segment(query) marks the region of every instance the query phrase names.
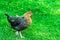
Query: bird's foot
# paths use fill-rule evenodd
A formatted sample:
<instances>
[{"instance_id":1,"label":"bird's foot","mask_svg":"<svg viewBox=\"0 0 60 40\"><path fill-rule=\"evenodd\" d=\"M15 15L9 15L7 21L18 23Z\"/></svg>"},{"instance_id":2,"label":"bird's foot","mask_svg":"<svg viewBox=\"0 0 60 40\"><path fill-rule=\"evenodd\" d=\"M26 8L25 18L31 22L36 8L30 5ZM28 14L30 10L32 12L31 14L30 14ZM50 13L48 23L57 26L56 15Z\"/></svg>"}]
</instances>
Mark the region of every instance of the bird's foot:
<instances>
[{"instance_id":1,"label":"bird's foot","mask_svg":"<svg viewBox=\"0 0 60 40\"><path fill-rule=\"evenodd\" d=\"M24 36L20 36L20 38L26 38Z\"/></svg>"},{"instance_id":2,"label":"bird's foot","mask_svg":"<svg viewBox=\"0 0 60 40\"><path fill-rule=\"evenodd\" d=\"M18 31L16 31L16 35L18 35Z\"/></svg>"}]
</instances>

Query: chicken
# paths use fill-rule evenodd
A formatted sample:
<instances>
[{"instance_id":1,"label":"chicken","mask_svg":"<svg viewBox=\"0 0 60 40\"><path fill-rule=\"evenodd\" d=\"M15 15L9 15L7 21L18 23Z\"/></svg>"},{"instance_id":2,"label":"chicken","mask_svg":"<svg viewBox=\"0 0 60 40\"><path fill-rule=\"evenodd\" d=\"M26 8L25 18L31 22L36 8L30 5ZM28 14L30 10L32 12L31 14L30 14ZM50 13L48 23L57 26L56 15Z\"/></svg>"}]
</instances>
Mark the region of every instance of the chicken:
<instances>
[{"instance_id":1,"label":"chicken","mask_svg":"<svg viewBox=\"0 0 60 40\"><path fill-rule=\"evenodd\" d=\"M7 14L5 14L7 17L8 22L10 23L11 27L12 28L16 30L16 32L17 36L20 31L20 37L23 38L22 33L21 35L21 31L27 28L28 26L29 28L29 26L32 22L31 18L30 17L32 14L32 12L27 12L23 15L19 16L18 15L14 16L10 16Z\"/></svg>"}]
</instances>

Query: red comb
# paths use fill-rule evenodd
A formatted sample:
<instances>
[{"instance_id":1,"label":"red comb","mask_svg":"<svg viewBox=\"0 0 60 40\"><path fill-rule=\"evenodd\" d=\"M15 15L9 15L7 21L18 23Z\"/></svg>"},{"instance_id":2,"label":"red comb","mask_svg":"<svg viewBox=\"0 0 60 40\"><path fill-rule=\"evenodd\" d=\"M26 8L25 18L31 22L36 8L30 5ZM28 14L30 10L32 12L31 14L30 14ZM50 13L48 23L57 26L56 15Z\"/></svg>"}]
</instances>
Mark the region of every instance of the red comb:
<instances>
[{"instance_id":1,"label":"red comb","mask_svg":"<svg viewBox=\"0 0 60 40\"><path fill-rule=\"evenodd\" d=\"M32 14L32 12L28 12L28 14Z\"/></svg>"}]
</instances>

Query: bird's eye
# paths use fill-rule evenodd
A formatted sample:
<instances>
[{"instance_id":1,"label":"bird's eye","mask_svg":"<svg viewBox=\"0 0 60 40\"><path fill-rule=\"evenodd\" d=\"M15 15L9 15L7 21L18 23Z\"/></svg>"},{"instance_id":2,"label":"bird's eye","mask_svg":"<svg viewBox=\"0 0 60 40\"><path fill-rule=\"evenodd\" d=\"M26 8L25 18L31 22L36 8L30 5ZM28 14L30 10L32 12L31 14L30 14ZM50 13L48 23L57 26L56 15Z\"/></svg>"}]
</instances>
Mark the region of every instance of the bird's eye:
<instances>
[{"instance_id":1,"label":"bird's eye","mask_svg":"<svg viewBox=\"0 0 60 40\"><path fill-rule=\"evenodd\" d=\"M22 17L23 19L25 18L23 17Z\"/></svg>"}]
</instances>

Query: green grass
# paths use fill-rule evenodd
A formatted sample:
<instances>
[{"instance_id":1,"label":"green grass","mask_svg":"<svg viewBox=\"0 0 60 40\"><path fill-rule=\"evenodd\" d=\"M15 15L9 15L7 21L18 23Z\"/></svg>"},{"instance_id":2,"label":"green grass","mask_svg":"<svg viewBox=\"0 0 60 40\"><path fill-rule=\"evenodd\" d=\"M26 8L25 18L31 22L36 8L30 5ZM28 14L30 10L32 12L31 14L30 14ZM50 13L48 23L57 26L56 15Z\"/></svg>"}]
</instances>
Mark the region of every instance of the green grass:
<instances>
[{"instance_id":1,"label":"green grass","mask_svg":"<svg viewBox=\"0 0 60 40\"><path fill-rule=\"evenodd\" d=\"M3 0L0 0L0 40L56 40L60 40L60 0L27 0L29 1L25 0L19 0L21 1L17 0L5 0L7 1ZM19 34L18 36L14 33L17 32L9 27L11 27L7 20L5 15L4 14L6 13L12 16L19 15L19 16L24 14L25 12L29 12L27 11L32 11L33 13L33 15L31 17L33 22L32 23L28 29L27 27L27 29L22 31L22 33L25 37L26 38L22 39L19 37Z\"/></svg>"}]
</instances>

